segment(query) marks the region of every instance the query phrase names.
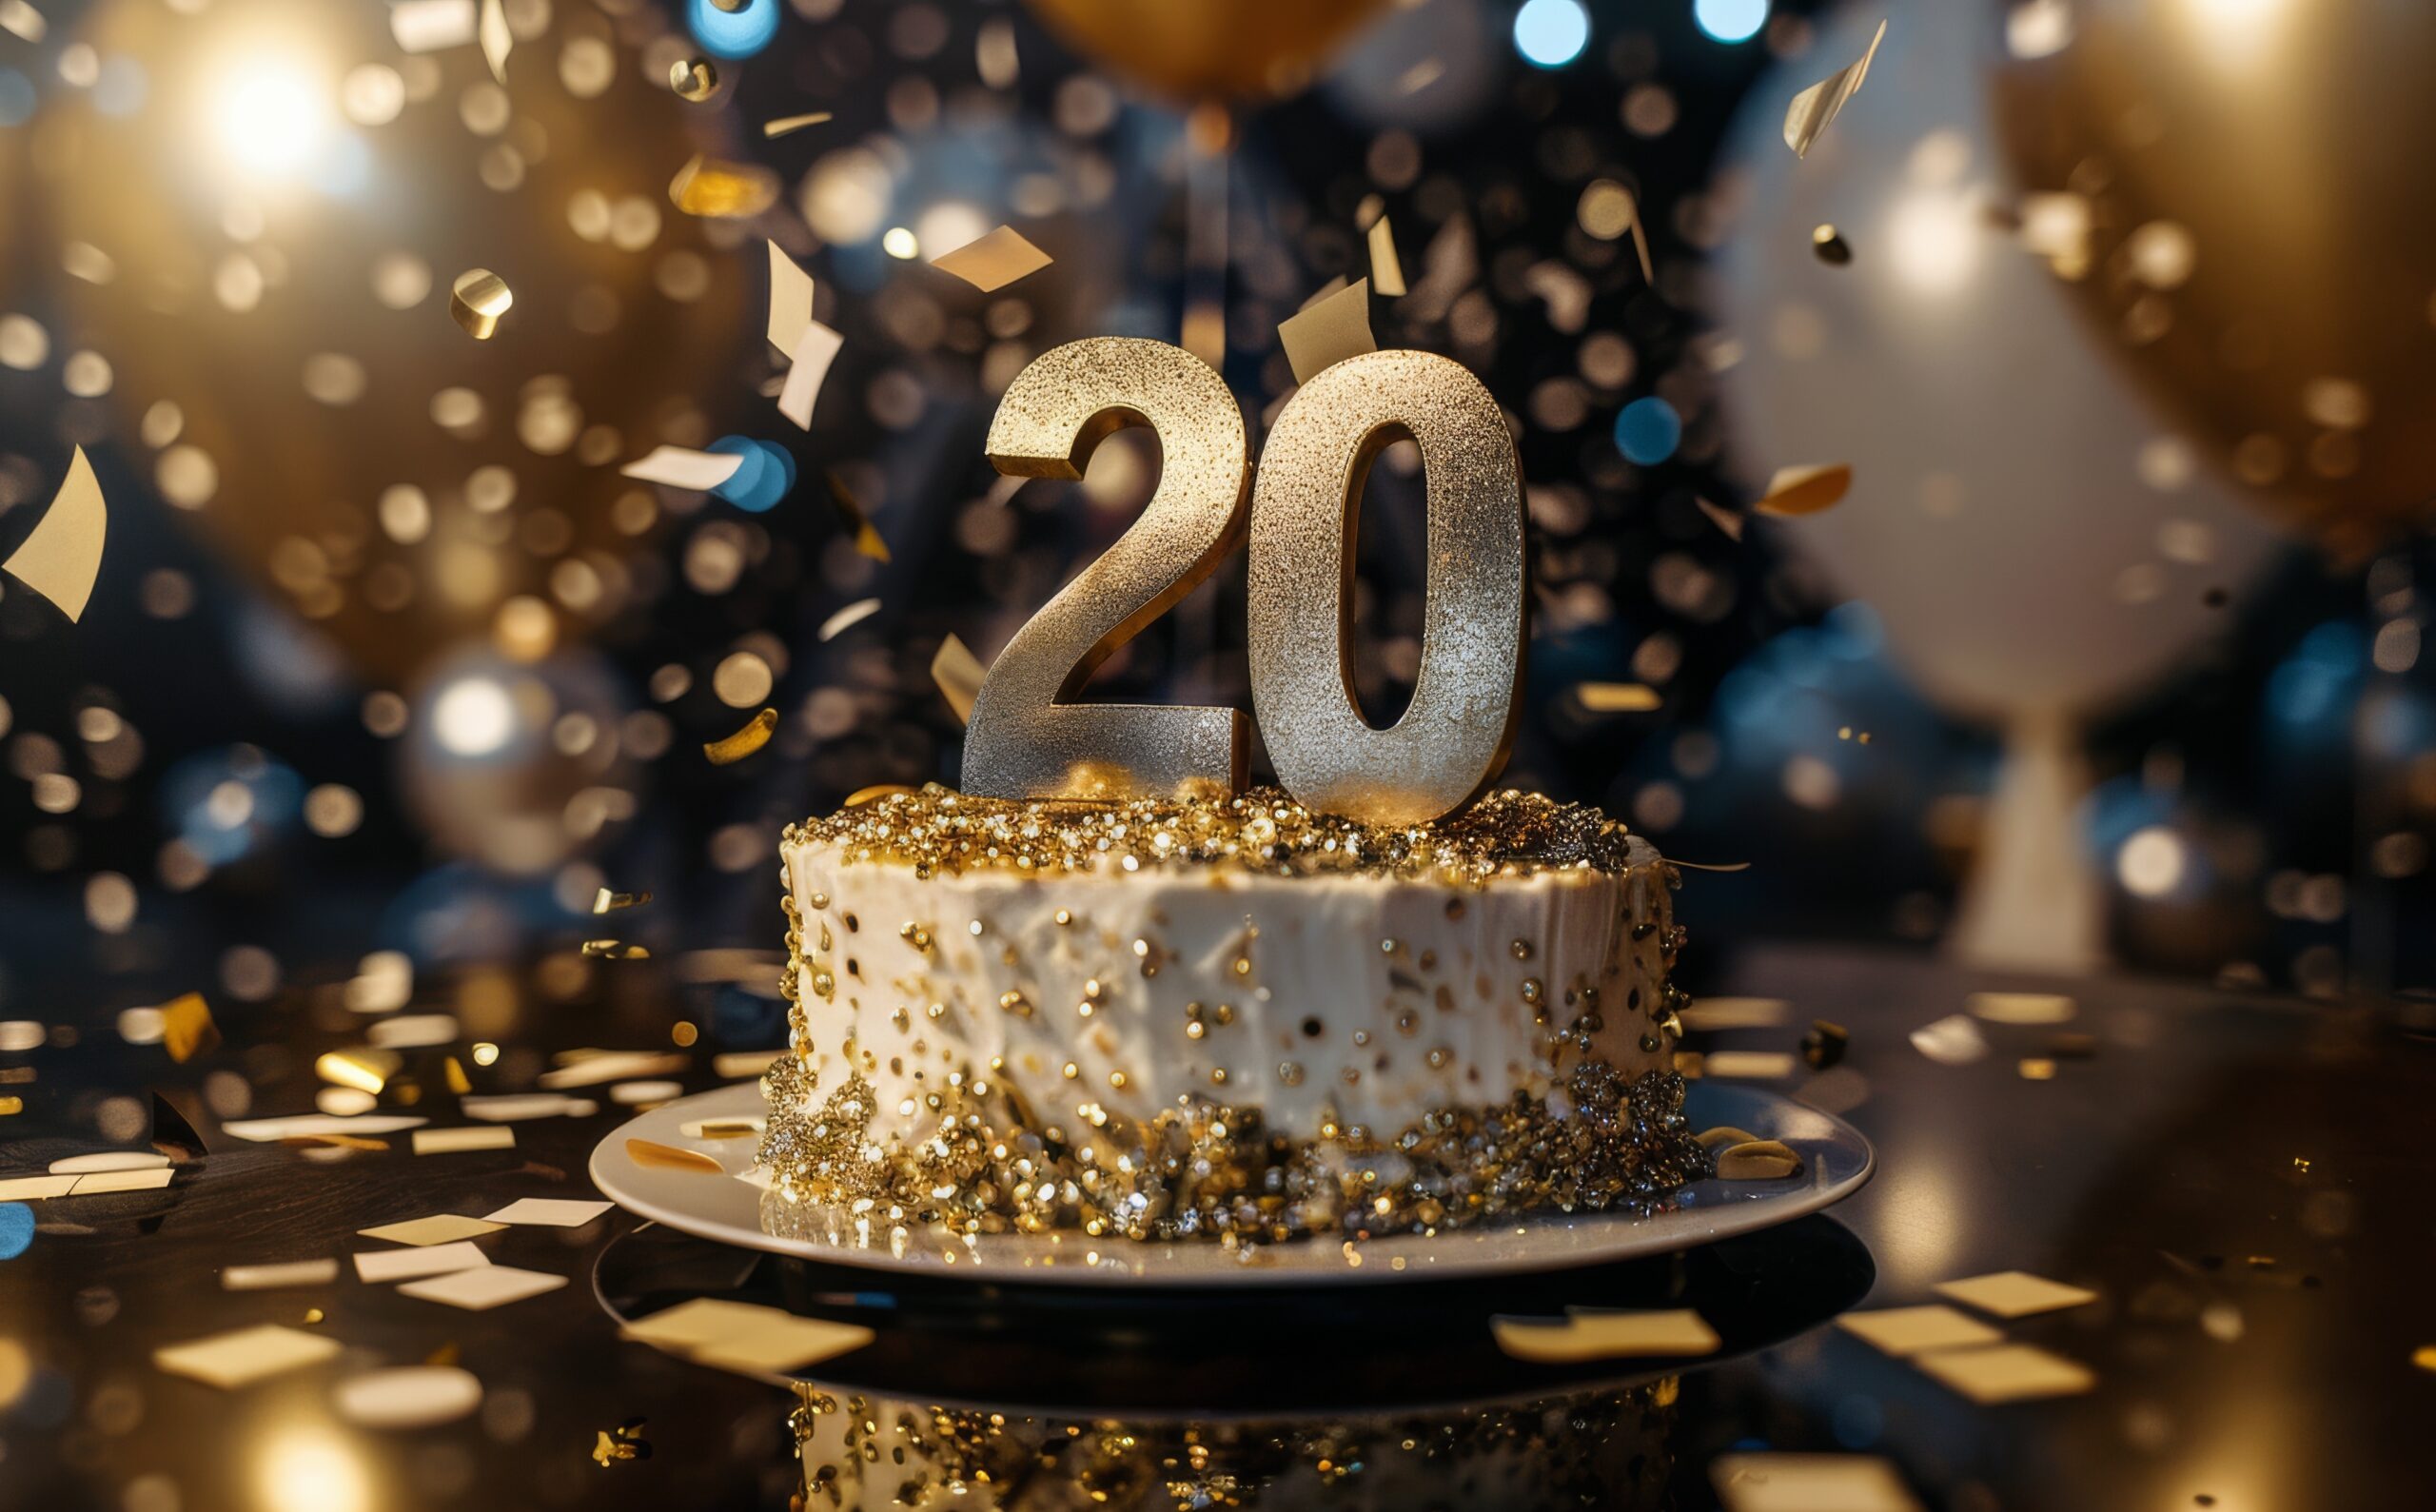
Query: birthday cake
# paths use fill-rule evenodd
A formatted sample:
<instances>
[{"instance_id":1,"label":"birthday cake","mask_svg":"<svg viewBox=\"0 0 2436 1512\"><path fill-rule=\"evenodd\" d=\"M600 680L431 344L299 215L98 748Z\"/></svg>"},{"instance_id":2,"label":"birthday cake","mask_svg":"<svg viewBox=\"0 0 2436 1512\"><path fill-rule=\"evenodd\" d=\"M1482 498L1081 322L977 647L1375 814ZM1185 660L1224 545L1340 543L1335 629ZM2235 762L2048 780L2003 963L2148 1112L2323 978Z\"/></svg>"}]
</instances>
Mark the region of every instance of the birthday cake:
<instances>
[{"instance_id":1,"label":"birthday cake","mask_svg":"<svg viewBox=\"0 0 2436 1512\"><path fill-rule=\"evenodd\" d=\"M1681 1114L1682 1083L1671 1068L1680 999L1667 975L1681 938L1669 911L1675 874L1652 847L1594 809L1504 790L1431 823L1385 826L1311 811L1274 788L1226 797L1080 802L986 799L934 787L894 791L787 830L781 851L792 1046L764 1077L769 1121L758 1162L776 1203L852 1209L881 1225L1241 1244L1441 1229L1539 1210L1644 1210L1706 1168Z\"/></svg>"}]
</instances>

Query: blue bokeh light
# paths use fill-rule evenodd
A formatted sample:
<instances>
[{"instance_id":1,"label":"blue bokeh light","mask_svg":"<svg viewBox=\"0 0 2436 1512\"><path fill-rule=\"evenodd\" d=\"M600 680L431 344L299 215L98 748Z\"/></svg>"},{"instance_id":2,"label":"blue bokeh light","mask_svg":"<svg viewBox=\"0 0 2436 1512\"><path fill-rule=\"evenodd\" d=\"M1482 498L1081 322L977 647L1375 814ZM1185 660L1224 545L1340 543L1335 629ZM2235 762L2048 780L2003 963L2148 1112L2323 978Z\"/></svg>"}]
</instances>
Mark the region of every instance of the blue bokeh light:
<instances>
[{"instance_id":1,"label":"blue bokeh light","mask_svg":"<svg viewBox=\"0 0 2436 1512\"><path fill-rule=\"evenodd\" d=\"M705 49L718 57L731 60L748 58L763 50L776 36L781 18L779 0L751 0L742 10L732 12L720 10L709 0L688 0L687 26Z\"/></svg>"},{"instance_id":2,"label":"blue bokeh light","mask_svg":"<svg viewBox=\"0 0 2436 1512\"><path fill-rule=\"evenodd\" d=\"M1771 10L1770 0L1695 0L1694 16L1697 23L1709 36L1720 42L1739 43L1754 37L1766 23Z\"/></svg>"},{"instance_id":3,"label":"blue bokeh light","mask_svg":"<svg viewBox=\"0 0 2436 1512\"><path fill-rule=\"evenodd\" d=\"M1574 61L1582 52L1589 36L1589 16L1579 0L1526 0L1515 17L1513 35L1516 49L1527 62L1543 69L1559 69Z\"/></svg>"},{"instance_id":4,"label":"blue bokeh light","mask_svg":"<svg viewBox=\"0 0 2436 1512\"><path fill-rule=\"evenodd\" d=\"M760 513L775 507L792 489L795 475L792 458L782 449L747 437L729 436L713 442L706 450L716 454L739 456L742 460L736 473L714 488L713 493L748 512Z\"/></svg>"},{"instance_id":5,"label":"blue bokeh light","mask_svg":"<svg viewBox=\"0 0 2436 1512\"><path fill-rule=\"evenodd\" d=\"M29 1247L36 1230L35 1217L30 1207L23 1203L0 1204L0 1260L15 1259Z\"/></svg>"},{"instance_id":6,"label":"blue bokeh light","mask_svg":"<svg viewBox=\"0 0 2436 1512\"><path fill-rule=\"evenodd\" d=\"M0 128L10 128L22 125L32 117L39 105L39 94L31 81L23 73L12 68L0 67Z\"/></svg>"},{"instance_id":7,"label":"blue bokeh light","mask_svg":"<svg viewBox=\"0 0 2436 1512\"><path fill-rule=\"evenodd\" d=\"M1639 465L1655 465L1672 457L1681 442L1682 427L1680 415L1664 400L1652 396L1634 401L1619 413L1613 432L1618 448L1627 460Z\"/></svg>"}]
</instances>

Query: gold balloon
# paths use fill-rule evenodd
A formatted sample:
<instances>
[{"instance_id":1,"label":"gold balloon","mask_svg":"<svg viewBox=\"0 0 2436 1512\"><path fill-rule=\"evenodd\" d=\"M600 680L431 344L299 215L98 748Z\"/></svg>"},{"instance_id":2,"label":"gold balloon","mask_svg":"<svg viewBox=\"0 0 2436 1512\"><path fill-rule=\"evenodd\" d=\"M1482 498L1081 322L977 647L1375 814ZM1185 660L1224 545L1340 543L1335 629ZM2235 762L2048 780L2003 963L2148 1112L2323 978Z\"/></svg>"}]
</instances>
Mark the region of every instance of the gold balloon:
<instances>
[{"instance_id":1,"label":"gold balloon","mask_svg":"<svg viewBox=\"0 0 2436 1512\"><path fill-rule=\"evenodd\" d=\"M985 445L996 470L1009 476L1079 478L1096 443L1127 425L1149 424L1158 435L1163 461L1157 489L1132 526L1026 622L992 665L972 705L962 772L963 790L997 798L1166 795L1188 790L1237 791L1243 783L1246 741L1244 717L1234 708L1072 702L1094 668L1207 578L1241 538L1248 470L1247 430L1240 407L1215 370L1174 345L1135 338L1101 337L1067 344L1031 362L1006 389Z\"/></svg>"},{"instance_id":2,"label":"gold balloon","mask_svg":"<svg viewBox=\"0 0 2436 1512\"><path fill-rule=\"evenodd\" d=\"M1254 491L1247 580L1250 684L1260 728L1282 785L1306 807L1382 824L1419 824L1450 811L1481 790L1505 763L1515 729L1523 647L1524 527L1519 459L1500 408L1479 379L1459 363L1435 354L1390 349L1338 361L1301 386L1282 411L1265 445ZM1371 727L1355 701L1349 644L1353 522L1369 466L1385 445L1408 436L1419 445L1424 467L1428 565L1420 668L1407 710L1389 730Z\"/></svg>"},{"instance_id":3,"label":"gold balloon","mask_svg":"<svg viewBox=\"0 0 2436 1512\"><path fill-rule=\"evenodd\" d=\"M2050 55L2014 61L1998 72L1999 132L2024 189L2078 195L2089 215L2087 254L2049 252L2111 345L2224 469L2257 500L2308 525L2335 551L2351 556L2430 519L2436 493L2436 274L2426 250L2436 235L2436 182L2428 178L2424 145L2436 131L2436 6L2254 0L2237 7L2202 0L2091 0L2075 8L2073 39Z\"/></svg>"},{"instance_id":4,"label":"gold balloon","mask_svg":"<svg viewBox=\"0 0 2436 1512\"><path fill-rule=\"evenodd\" d=\"M184 428L148 459L176 515L324 632L367 681L403 688L438 648L483 638L529 658L626 605L629 526L651 518L616 464L662 442L700 446L710 426L689 396L710 393L757 330L745 312L757 276L667 204L665 184L703 115L646 79L600 23L568 5L502 92L475 48L403 57L389 35L386 10L306 0L225 0L188 15L148 0L113 0L87 11L80 34L105 56L140 61L151 89L131 114L105 114L85 91L56 91L34 126L44 147L26 158L43 236L96 245L116 261L111 282L56 281L79 341L108 358L127 431L155 404L174 405ZM491 269L476 316L514 310L479 343L452 318L452 282L467 269Z\"/></svg>"},{"instance_id":5,"label":"gold balloon","mask_svg":"<svg viewBox=\"0 0 2436 1512\"><path fill-rule=\"evenodd\" d=\"M1384 0L1031 0L1032 10L1048 29L1071 47L1139 87L1183 105L1228 98L1277 97L1295 93L1307 85L1319 65L1385 7Z\"/></svg>"}]
</instances>

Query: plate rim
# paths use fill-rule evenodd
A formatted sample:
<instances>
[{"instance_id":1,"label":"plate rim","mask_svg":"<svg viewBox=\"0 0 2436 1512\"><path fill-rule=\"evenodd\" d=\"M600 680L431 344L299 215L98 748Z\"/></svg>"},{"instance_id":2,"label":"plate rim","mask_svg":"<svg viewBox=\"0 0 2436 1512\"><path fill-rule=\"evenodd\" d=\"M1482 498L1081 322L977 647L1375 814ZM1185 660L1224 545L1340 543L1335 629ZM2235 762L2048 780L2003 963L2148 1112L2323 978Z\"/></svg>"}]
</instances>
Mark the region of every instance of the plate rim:
<instances>
[{"instance_id":1,"label":"plate rim","mask_svg":"<svg viewBox=\"0 0 2436 1512\"><path fill-rule=\"evenodd\" d=\"M1324 1269L1254 1267L1177 1272L1120 1266L1031 1266L969 1257L943 1264L927 1248L903 1259L883 1248L840 1246L745 1229L656 1199L620 1178L633 1163L616 1158L629 1137L662 1143L680 1136L673 1126L692 1119L738 1116L739 1105L760 1112L758 1082L740 1082L688 1095L638 1113L603 1135L587 1157L586 1172L599 1192L627 1212L708 1241L885 1275L1015 1286L1179 1290L1284 1289L1414 1284L1553 1272L1670 1254L1794 1221L1841 1203L1873 1180L1878 1162L1874 1145L1845 1119L1769 1088L1705 1082L1693 1084L1703 1101L1722 1096L1781 1118L1790 1112L1826 1123L1835 1138L1857 1148L1860 1167L1844 1179L1700 1209L1706 1224L1670 1226L1652 1236L1645 1218L1618 1212L1522 1215L1514 1227L1615 1227L1615 1242L1530 1255L1491 1258L1444 1257L1395 1267L1346 1264ZM1134 1246L1144 1242L1116 1239L1110 1246ZM1383 1236L1371 1244L1421 1236Z\"/></svg>"}]
</instances>

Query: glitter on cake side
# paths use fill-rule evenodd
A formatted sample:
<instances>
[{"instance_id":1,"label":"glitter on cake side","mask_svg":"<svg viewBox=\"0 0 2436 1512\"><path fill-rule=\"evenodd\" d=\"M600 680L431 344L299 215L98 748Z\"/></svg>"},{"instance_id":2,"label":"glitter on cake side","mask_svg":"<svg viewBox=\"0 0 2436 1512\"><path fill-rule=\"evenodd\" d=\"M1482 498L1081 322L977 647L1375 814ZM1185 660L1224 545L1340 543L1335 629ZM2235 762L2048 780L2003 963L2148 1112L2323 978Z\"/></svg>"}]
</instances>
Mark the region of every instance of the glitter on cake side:
<instances>
[{"instance_id":1,"label":"glitter on cake side","mask_svg":"<svg viewBox=\"0 0 2436 1512\"><path fill-rule=\"evenodd\" d=\"M1671 922L1672 867L1596 810L1503 791L1435 824L1382 828L1307 811L1273 789L1225 798L1083 804L980 799L935 787L891 794L785 834L791 1049L766 1074L765 1224L813 1230L844 1208L882 1232L941 1223L965 1233L1063 1230L1153 1241L1206 1237L1236 1243L1424 1230L1533 1210L1646 1209L1707 1167L1680 1114L1682 1085L1670 1067L1680 996L1666 979L1681 936Z\"/></svg>"}]
</instances>

